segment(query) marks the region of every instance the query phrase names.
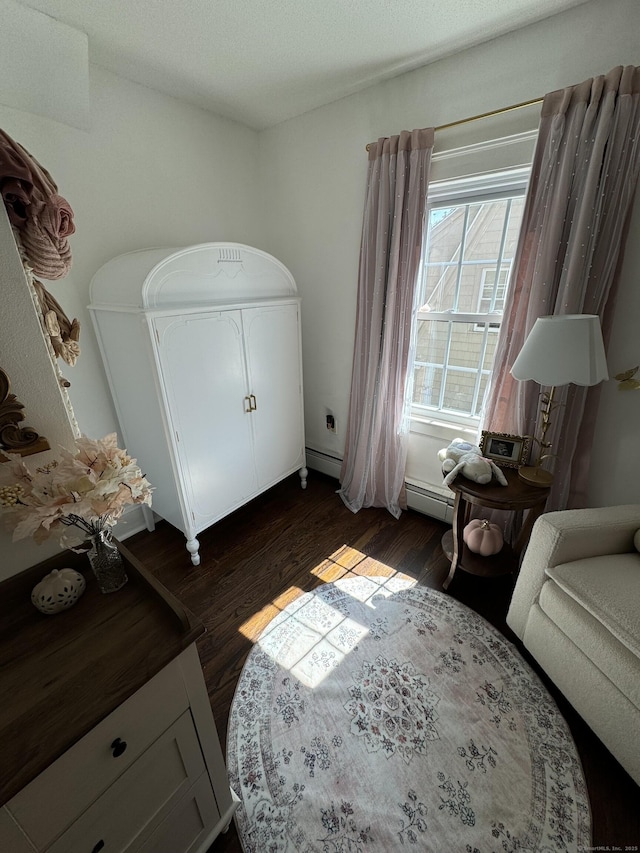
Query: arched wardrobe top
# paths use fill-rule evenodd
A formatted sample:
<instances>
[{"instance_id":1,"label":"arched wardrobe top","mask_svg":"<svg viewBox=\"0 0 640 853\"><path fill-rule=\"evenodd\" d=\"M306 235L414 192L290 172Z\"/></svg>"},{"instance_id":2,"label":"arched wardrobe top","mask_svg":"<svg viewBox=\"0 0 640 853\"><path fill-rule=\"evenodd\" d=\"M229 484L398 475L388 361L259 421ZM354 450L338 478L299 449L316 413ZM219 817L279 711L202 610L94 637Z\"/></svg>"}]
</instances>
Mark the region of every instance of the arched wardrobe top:
<instances>
[{"instance_id":1,"label":"arched wardrobe top","mask_svg":"<svg viewBox=\"0 0 640 853\"><path fill-rule=\"evenodd\" d=\"M162 309L226 303L237 303L277 297L295 297L297 293L295 281L287 268L274 257L260 250L243 244L211 242L178 249L156 248L134 251L115 257L102 266L93 277L90 288L91 308L111 310Z\"/></svg>"}]
</instances>

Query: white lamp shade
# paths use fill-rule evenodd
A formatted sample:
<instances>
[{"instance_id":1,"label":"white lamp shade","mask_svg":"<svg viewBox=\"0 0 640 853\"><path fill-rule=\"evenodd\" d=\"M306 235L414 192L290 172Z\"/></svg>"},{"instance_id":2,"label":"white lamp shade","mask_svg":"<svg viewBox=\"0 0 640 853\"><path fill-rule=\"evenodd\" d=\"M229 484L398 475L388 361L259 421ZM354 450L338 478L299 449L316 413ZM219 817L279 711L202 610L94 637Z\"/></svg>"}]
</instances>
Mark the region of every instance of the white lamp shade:
<instances>
[{"instance_id":1,"label":"white lamp shade","mask_svg":"<svg viewBox=\"0 0 640 853\"><path fill-rule=\"evenodd\" d=\"M519 380L534 380L543 386L557 386L571 383L583 386L591 386L609 378L599 317L595 315L559 315L538 318L533 327L511 369L512 375Z\"/></svg>"}]
</instances>

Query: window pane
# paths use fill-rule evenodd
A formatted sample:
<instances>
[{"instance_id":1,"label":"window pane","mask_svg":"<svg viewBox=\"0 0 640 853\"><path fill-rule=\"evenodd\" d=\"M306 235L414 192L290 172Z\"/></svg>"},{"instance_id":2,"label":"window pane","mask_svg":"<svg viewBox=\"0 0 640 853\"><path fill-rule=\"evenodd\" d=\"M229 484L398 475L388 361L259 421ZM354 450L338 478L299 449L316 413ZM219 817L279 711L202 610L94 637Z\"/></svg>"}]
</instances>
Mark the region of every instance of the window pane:
<instances>
[{"instance_id":1,"label":"window pane","mask_svg":"<svg viewBox=\"0 0 640 853\"><path fill-rule=\"evenodd\" d=\"M524 197L520 197L512 199L504 252L505 259L512 260L515 254L525 202Z\"/></svg>"},{"instance_id":2,"label":"window pane","mask_svg":"<svg viewBox=\"0 0 640 853\"><path fill-rule=\"evenodd\" d=\"M479 394L478 395L477 403L474 413L473 411L474 416L481 417L484 398L486 392L489 379L489 375L482 374L480 380Z\"/></svg>"},{"instance_id":3,"label":"window pane","mask_svg":"<svg viewBox=\"0 0 640 853\"><path fill-rule=\"evenodd\" d=\"M414 366L414 377L413 404L439 408L443 370L443 366L446 356L449 334L449 323L441 321L417 321L416 356Z\"/></svg>"},{"instance_id":4,"label":"window pane","mask_svg":"<svg viewBox=\"0 0 640 853\"><path fill-rule=\"evenodd\" d=\"M425 271L424 303L431 311L444 311L452 309L454 305L458 272L459 250L464 231L465 211L464 205L430 209L429 217L429 229L427 261Z\"/></svg>"},{"instance_id":5,"label":"window pane","mask_svg":"<svg viewBox=\"0 0 640 853\"><path fill-rule=\"evenodd\" d=\"M437 367L429 366L415 362L414 377L413 402L416 405L438 408L440 397L442 378L442 369Z\"/></svg>"},{"instance_id":6,"label":"window pane","mask_svg":"<svg viewBox=\"0 0 640 853\"><path fill-rule=\"evenodd\" d=\"M445 383L445 391L443 403L443 408L467 414L471 413L476 379L476 371L472 371L457 372L449 371L446 376Z\"/></svg>"},{"instance_id":7,"label":"window pane","mask_svg":"<svg viewBox=\"0 0 640 853\"><path fill-rule=\"evenodd\" d=\"M506 262L501 265L497 282L496 280L497 266L491 269L486 268L482 269L480 295L479 304L477 310L481 312L503 311L507 285L510 269L509 265Z\"/></svg>"},{"instance_id":8,"label":"window pane","mask_svg":"<svg viewBox=\"0 0 640 853\"><path fill-rule=\"evenodd\" d=\"M472 367L477 368L479 363L483 344L483 335L476 332L474 324L458 323L453 324L451 344L449 358L449 367Z\"/></svg>"},{"instance_id":9,"label":"window pane","mask_svg":"<svg viewBox=\"0 0 640 853\"><path fill-rule=\"evenodd\" d=\"M480 204L469 205L469 219L465 244L464 261L469 262L497 258L499 253L508 201L504 199Z\"/></svg>"},{"instance_id":10,"label":"window pane","mask_svg":"<svg viewBox=\"0 0 640 853\"><path fill-rule=\"evenodd\" d=\"M449 332L449 323L441 321L424 321L418 320L417 325L416 361L428 363L432 363L442 366L444 363Z\"/></svg>"},{"instance_id":11,"label":"window pane","mask_svg":"<svg viewBox=\"0 0 640 853\"><path fill-rule=\"evenodd\" d=\"M509 269L518 234L523 204L522 198L516 198L432 208L429 213L429 230L424 278L423 310L474 312L478 310L478 303L483 285L483 276L488 268L496 270L500 264L500 284L507 280L501 269Z\"/></svg>"},{"instance_id":12,"label":"window pane","mask_svg":"<svg viewBox=\"0 0 640 853\"><path fill-rule=\"evenodd\" d=\"M487 337L486 348L483 361L481 366L483 370L491 371L493 366L496 347L498 339L498 328L494 328L490 327ZM484 327L482 327L482 331L484 331Z\"/></svg>"},{"instance_id":13,"label":"window pane","mask_svg":"<svg viewBox=\"0 0 640 853\"><path fill-rule=\"evenodd\" d=\"M477 303L480 286L481 268L476 265L463 264L461 271L460 288L457 309L458 311L467 312L472 312L477 310Z\"/></svg>"},{"instance_id":14,"label":"window pane","mask_svg":"<svg viewBox=\"0 0 640 853\"><path fill-rule=\"evenodd\" d=\"M493 200L488 193L486 198L471 202L443 201L429 209L422 283L421 314L441 312L437 320L417 320L416 359L414 371L414 404L438 411L454 413L464 417L476 417L480 415L494 360L499 328L495 314L500 314L504 309L510 274L524 206L524 199L521 195ZM491 323L464 321L456 315L493 313ZM442 319L442 312L451 317L450 321Z\"/></svg>"},{"instance_id":15,"label":"window pane","mask_svg":"<svg viewBox=\"0 0 640 853\"><path fill-rule=\"evenodd\" d=\"M508 202L503 200L478 204L468 205L468 215L463 252L463 264L461 286L457 310L467 312L477 311L480 293L482 288L484 271L488 268L496 269L499 261Z\"/></svg>"}]
</instances>

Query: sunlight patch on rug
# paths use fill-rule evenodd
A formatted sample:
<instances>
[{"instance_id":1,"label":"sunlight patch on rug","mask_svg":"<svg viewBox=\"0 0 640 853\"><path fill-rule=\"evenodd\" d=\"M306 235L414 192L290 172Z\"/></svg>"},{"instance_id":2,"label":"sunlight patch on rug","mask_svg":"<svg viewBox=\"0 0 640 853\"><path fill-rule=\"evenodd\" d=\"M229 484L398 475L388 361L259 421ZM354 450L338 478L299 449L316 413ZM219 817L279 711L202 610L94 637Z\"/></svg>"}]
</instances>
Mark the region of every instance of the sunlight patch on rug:
<instances>
[{"instance_id":1,"label":"sunlight patch on rug","mask_svg":"<svg viewBox=\"0 0 640 853\"><path fill-rule=\"evenodd\" d=\"M290 671L305 687L312 689L318 686L332 670L340 665L344 659L363 639L369 632L369 626L350 617L348 604L339 599L334 603L313 592L306 592L288 604L285 609L276 615L262 633L257 644L280 668ZM396 573L392 576L353 577L349 585L349 596L359 603L375 610L379 601L415 584L415 580Z\"/></svg>"},{"instance_id":2,"label":"sunlight patch on rug","mask_svg":"<svg viewBox=\"0 0 640 853\"><path fill-rule=\"evenodd\" d=\"M242 801L235 818L245 853L389 853L408 845L417 850L486 853L493 851L577 851L590 845L590 813L582 771L568 727L542 683L511 644L479 616L445 594L426 589L404 575L346 577L297 597L268 625L248 657L236 689L229 722L227 758L231 785Z\"/></svg>"},{"instance_id":3,"label":"sunlight patch on rug","mask_svg":"<svg viewBox=\"0 0 640 853\"><path fill-rule=\"evenodd\" d=\"M351 575L366 576L379 583L392 579L406 581L407 586L415 584L415 579L396 570L390 566L375 560L351 546L343 544L328 557L309 571L311 575L321 578L325 583L339 580ZM258 639L277 615L304 593L299 587L291 586L271 602L263 607L240 626L239 631L253 643Z\"/></svg>"}]
</instances>

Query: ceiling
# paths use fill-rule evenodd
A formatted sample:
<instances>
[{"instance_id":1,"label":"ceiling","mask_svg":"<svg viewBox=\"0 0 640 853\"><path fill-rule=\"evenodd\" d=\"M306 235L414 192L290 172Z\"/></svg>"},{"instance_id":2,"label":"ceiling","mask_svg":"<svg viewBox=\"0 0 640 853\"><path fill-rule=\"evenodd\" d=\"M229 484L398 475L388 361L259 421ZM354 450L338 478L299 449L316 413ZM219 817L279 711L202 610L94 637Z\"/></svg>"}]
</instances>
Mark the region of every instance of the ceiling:
<instances>
[{"instance_id":1,"label":"ceiling","mask_svg":"<svg viewBox=\"0 0 640 853\"><path fill-rule=\"evenodd\" d=\"M361 90L366 87L578 5L587 0L19 0L23 4L87 34L90 61L124 77L260 130Z\"/></svg>"}]
</instances>

